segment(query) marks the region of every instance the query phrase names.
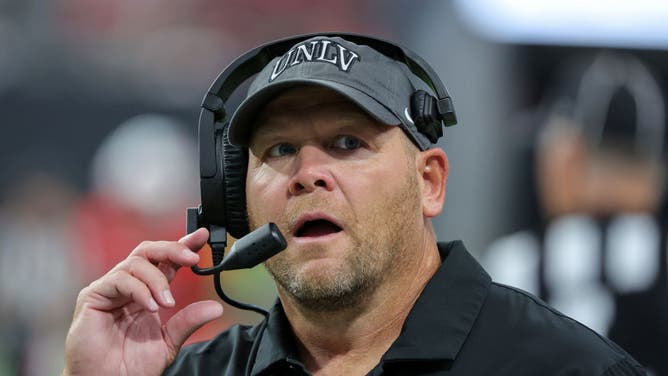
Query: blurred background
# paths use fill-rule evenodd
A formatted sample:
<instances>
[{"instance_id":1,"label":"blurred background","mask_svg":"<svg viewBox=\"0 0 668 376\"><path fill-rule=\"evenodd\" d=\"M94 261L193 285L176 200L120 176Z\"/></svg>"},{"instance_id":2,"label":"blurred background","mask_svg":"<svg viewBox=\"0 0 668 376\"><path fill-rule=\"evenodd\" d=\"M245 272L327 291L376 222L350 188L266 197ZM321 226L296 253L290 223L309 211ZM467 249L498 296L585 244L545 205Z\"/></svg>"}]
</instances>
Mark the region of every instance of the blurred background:
<instances>
[{"instance_id":1,"label":"blurred background","mask_svg":"<svg viewBox=\"0 0 668 376\"><path fill-rule=\"evenodd\" d=\"M622 345L657 375L668 375L668 303L665 204L665 89L668 76L668 3L647 0L621 1L399 0L338 1L304 0L178 0L174 1L86 0L0 0L0 375L57 375L62 367L64 341L78 291L121 260L142 240L179 239L185 232L185 207L199 204L196 134L200 100L215 76L238 55L266 41L306 32L337 31L364 33L399 42L425 58L442 78L454 99L460 125L446 130L440 144L449 155L451 168L445 209L435 223L440 240L461 239L497 280L526 289ZM272 282L262 268L223 274L223 282L231 296L267 307L274 302ZM174 286L179 308L202 297L215 297L211 280L182 270ZM205 340L234 322L253 323L261 318L229 307L224 318L199 330L189 341Z\"/></svg>"}]
</instances>

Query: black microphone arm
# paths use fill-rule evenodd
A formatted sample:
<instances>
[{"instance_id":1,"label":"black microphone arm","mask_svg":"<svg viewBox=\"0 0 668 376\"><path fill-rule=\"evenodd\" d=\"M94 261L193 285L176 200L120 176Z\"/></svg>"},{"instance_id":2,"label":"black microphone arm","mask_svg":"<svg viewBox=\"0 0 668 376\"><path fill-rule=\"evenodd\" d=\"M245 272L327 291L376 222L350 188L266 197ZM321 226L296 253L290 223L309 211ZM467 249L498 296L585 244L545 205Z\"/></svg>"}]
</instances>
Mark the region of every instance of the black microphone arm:
<instances>
[{"instance_id":1,"label":"black microphone arm","mask_svg":"<svg viewBox=\"0 0 668 376\"><path fill-rule=\"evenodd\" d=\"M224 227L216 225L207 225L202 223L201 208L187 208L187 215L186 226L187 233L191 233L202 227L206 227L210 234L208 242L211 247L213 266L208 268L201 268L197 265L192 265L191 270L198 275L214 275L214 286L217 293L224 302L241 309L250 310L268 317L268 312L264 309L255 305L238 302L225 294L222 288L220 275L222 271L252 268L270 258L287 247L287 243L277 226L273 223L267 223L234 242L228 253L225 257L225 249L227 245L227 233Z\"/></svg>"}]
</instances>

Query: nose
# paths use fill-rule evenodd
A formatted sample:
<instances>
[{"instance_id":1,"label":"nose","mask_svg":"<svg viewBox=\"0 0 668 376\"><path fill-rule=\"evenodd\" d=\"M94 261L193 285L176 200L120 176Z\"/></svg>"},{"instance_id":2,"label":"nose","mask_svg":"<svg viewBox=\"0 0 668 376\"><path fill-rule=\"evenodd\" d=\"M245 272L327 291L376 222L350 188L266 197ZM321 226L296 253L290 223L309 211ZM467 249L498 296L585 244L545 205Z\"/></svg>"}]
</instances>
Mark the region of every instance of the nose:
<instances>
[{"instance_id":1,"label":"nose","mask_svg":"<svg viewBox=\"0 0 668 376\"><path fill-rule=\"evenodd\" d=\"M313 192L320 188L330 191L334 188L335 182L331 172L331 166L328 154L324 150L319 147L310 145L303 145L300 149L295 160L296 164L294 173L289 182L289 190L291 195L298 195Z\"/></svg>"}]
</instances>

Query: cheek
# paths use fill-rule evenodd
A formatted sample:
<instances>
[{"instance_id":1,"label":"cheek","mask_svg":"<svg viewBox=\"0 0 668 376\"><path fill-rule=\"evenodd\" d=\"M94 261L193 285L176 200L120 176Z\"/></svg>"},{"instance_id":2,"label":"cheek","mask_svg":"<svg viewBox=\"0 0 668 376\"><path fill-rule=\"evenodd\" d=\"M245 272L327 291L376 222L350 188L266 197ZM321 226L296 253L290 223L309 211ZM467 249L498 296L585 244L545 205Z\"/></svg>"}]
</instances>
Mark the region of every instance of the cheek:
<instances>
[{"instance_id":1,"label":"cheek","mask_svg":"<svg viewBox=\"0 0 668 376\"><path fill-rule=\"evenodd\" d=\"M249 169L246 181L246 192L248 212L249 218L252 226L255 220L259 221L271 215L271 209L281 212L281 200L286 196L284 195L286 185L285 181L286 179L284 175L278 174L273 170L265 166L261 166L257 168ZM272 203L270 206L265 203Z\"/></svg>"},{"instance_id":2,"label":"cheek","mask_svg":"<svg viewBox=\"0 0 668 376\"><path fill-rule=\"evenodd\" d=\"M355 183L357 196L352 198L358 205L371 212L376 216L385 216L397 209L396 206L409 205L415 205L416 195L419 189L417 185L417 178L414 170L410 169L405 160L396 158L392 160L388 160L375 164L375 167L361 173Z\"/></svg>"},{"instance_id":3,"label":"cheek","mask_svg":"<svg viewBox=\"0 0 668 376\"><path fill-rule=\"evenodd\" d=\"M400 173L395 169L378 168L379 164L374 164L371 168L361 166L357 168L347 169L347 176L344 178L337 179L342 192L352 210L356 211L358 215L364 216L365 211L369 214L378 215L375 212L377 208L381 208L388 204L387 200L391 195L397 184L397 175ZM354 170L354 175L349 172Z\"/></svg>"}]
</instances>

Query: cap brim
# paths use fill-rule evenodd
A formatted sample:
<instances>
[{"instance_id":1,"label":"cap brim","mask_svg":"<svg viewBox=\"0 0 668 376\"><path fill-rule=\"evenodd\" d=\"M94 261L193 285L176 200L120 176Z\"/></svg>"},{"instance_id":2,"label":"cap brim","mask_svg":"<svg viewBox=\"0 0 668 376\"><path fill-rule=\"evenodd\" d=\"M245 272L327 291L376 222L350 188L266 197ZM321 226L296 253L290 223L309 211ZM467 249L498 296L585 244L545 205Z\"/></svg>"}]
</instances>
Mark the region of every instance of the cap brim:
<instances>
[{"instance_id":1,"label":"cap brim","mask_svg":"<svg viewBox=\"0 0 668 376\"><path fill-rule=\"evenodd\" d=\"M263 106L278 95L278 93L293 87L304 85L313 85L327 87L346 97L358 105L370 115L383 124L392 125L398 125L402 122L393 113L377 101L368 95L356 89L336 82L313 79L296 79L294 80L285 80L268 85L244 100L235 112L230 121L229 130L229 140L233 145L242 146L248 146L249 141L255 118Z\"/></svg>"}]
</instances>

